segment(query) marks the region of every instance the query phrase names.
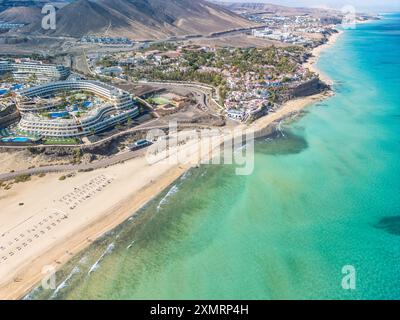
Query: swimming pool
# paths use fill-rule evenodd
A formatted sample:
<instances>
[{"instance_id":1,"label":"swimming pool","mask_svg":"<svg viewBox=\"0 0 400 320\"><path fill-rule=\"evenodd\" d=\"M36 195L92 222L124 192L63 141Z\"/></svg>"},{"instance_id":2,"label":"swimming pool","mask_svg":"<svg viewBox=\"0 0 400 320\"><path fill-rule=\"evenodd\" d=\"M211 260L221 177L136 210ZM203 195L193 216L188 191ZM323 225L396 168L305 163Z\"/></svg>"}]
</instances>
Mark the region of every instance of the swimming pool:
<instances>
[{"instance_id":1,"label":"swimming pool","mask_svg":"<svg viewBox=\"0 0 400 320\"><path fill-rule=\"evenodd\" d=\"M30 140L32 139L25 137L8 137L6 138L2 138L1 141L4 142L23 143L32 141Z\"/></svg>"},{"instance_id":2,"label":"swimming pool","mask_svg":"<svg viewBox=\"0 0 400 320\"><path fill-rule=\"evenodd\" d=\"M68 111L64 111L60 112L55 112L49 113L49 116L52 118L61 118L66 116L70 114L69 113Z\"/></svg>"},{"instance_id":3,"label":"swimming pool","mask_svg":"<svg viewBox=\"0 0 400 320\"><path fill-rule=\"evenodd\" d=\"M87 108L92 106L92 102L88 101L86 101L81 105L86 108Z\"/></svg>"},{"instance_id":4,"label":"swimming pool","mask_svg":"<svg viewBox=\"0 0 400 320\"><path fill-rule=\"evenodd\" d=\"M23 84L13 84L12 88L13 90L17 90L23 88Z\"/></svg>"}]
</instances>

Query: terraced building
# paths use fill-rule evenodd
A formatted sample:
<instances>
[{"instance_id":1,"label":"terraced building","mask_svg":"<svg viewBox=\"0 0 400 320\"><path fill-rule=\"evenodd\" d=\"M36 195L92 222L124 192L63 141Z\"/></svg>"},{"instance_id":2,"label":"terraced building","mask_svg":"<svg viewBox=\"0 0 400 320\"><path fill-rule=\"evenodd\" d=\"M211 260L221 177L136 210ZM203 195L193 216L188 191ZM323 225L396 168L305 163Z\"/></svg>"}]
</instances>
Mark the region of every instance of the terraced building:
<instances>
[{"instance_id":1,"label":"terraced building","mask_svg":"<svg viewBox=\"0 0 400 320\"><path fill-rule=\"evenodd\" d=\"M28 134L37 136L48 137L68 138L79 137L104 131L118 124L134 118L139 115L139 108L135 100L128 92L98 81L78 80L60 81L29 88L18 92L16 100L18 109L21 115L21 119L18 125L19 130ZM42 114L49 113L57 109L55 103L57 95L62 92L73 92L80 91L90 93L100 98L105 102L90 109L82 115L78 115L77 111L62 111L68 118L62 117L50 119ZM37 103L40 99L41 103Z\"/></svg>"},{"instance_id":2,"label":"terraced building","mask_svg":"<svg viewBox=\"0 0 400 320\"><path fill-rule=\"evenodd\" d=\"M60 65L42 64L44 63L33 61L19 62L15 62L7 60L0 60L0 74L5 73L11 73L15 81L25 82L29 81L33 79L40 83L44 83L52 81L64 80L67 79L70 74L70 69L64 66Z\"/></svg>"}]
</instances>

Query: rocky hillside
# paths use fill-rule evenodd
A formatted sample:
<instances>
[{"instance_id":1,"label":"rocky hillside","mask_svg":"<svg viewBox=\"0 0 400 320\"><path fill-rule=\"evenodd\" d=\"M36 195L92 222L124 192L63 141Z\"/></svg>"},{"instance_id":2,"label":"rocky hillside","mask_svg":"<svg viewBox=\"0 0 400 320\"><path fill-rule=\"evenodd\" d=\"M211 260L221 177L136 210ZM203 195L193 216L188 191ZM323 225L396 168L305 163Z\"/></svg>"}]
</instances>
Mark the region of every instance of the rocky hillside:
<instances>
[{"instance_id":1,"label":"rocky hillside","mask_svg":"<svg viewBox=\"0 0 400 320\"><path fill-rule=\"evenodd\" d=\"M124 36L139 40L163 38L170 36L196 34L206 34L238 28L249 27L251 23L228 9L202 0L100 0L94 1L78 0L60 9L57 13L57 30L42 30L40 21L33 23L26 29L26 33L37 34L43 34L55 36L65 36L80 37L84 35L95 35Z\"/></svg>"}]
</instances>

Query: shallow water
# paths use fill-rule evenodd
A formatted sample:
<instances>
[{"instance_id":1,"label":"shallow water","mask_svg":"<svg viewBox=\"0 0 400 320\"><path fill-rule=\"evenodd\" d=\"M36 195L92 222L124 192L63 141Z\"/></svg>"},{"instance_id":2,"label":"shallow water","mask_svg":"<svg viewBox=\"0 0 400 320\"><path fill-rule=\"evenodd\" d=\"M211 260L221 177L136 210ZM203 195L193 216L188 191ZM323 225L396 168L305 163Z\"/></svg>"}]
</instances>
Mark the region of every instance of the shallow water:
<instances>
[{"instance_id":1,"label":"shallow water","mask_svg":"<svg viewBox=\"0 0 400 320\"><path fill-rule=\"evenodd\" d=\"M205 166L192 170L172 185L170 189L146 206L137 217L131 219L105 236L70 262L57 275L59 290L35 290L29 298L90 299L301 299L309 298L360 299L400 298L400 147L400 66L398 58L400 50L400 15L393 15L382 21L361 25L355 30L347 30L334 46L322 54L318 67L335 81L336 96L314 106L300 119L289 125L272 139L261 139L256 142L255 171L251 176L235 176L234 166ZM342 290L342 268L347 264L356 268L356 290Z\"/></svg>"}]
</instances>

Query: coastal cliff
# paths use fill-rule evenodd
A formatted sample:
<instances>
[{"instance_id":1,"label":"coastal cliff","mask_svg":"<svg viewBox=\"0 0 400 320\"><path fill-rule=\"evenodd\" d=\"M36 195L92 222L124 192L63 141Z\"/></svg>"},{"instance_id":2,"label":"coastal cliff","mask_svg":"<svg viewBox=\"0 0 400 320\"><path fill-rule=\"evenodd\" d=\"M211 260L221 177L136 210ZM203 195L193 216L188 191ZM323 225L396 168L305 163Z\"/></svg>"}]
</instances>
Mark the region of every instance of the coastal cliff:
<instances>
[{"instance_id":1,"label":"coastal cliff","mask_svg":"<svg viewBox=\"0 0 400 320\"><path fill-rule=\"evenodd\" d=\"M325 83L318 78L314 78L312 79L299 85L291 90L290 95L292 98L296 98L309 96L323 92L330 89L330 86Z\"/></svg>"}]
</instances>

